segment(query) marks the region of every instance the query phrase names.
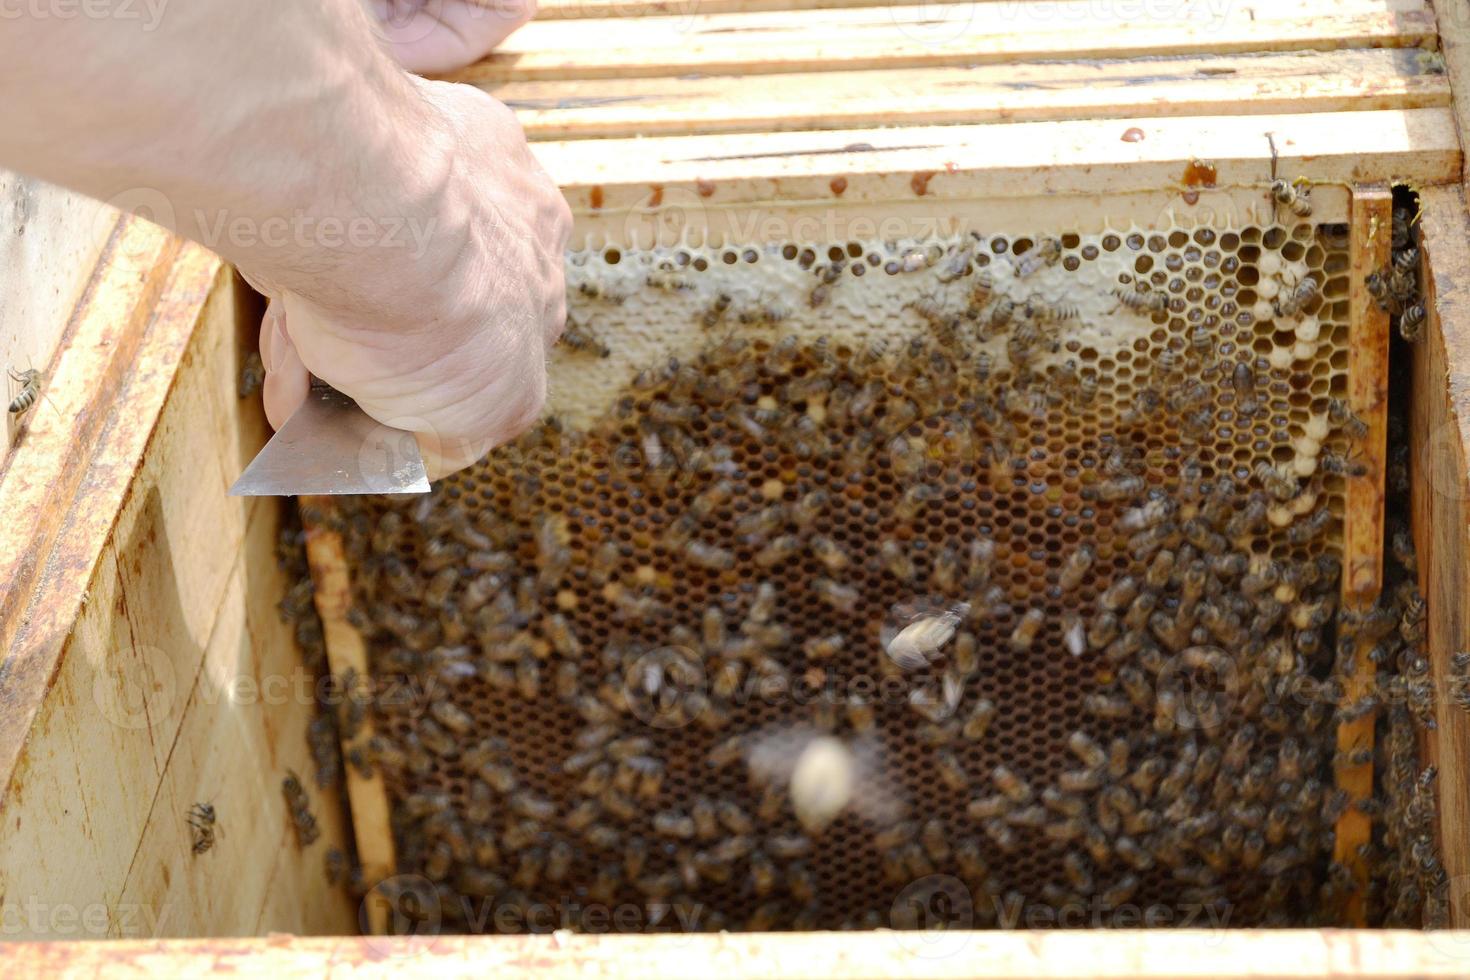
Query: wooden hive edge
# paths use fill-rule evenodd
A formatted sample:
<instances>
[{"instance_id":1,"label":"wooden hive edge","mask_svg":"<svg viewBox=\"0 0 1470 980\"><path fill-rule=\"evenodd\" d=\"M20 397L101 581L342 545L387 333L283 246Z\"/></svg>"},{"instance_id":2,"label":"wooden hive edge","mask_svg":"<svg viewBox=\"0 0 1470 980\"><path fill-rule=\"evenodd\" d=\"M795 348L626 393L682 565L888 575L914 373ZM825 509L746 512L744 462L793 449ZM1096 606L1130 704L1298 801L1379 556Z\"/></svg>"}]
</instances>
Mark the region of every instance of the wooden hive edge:
<instances>
[{"instance_id":1,"label":"wooden hive edge","mask_svg":"<svg viewBox=\"0 0 1470 980\"><path fill-rule=\"evenodd\" d=\"M1470 216L1462 187L1432 188L1421 192L1421 227L1426 270L1425 302L1428 315L1423 338L1414 346L1413 385L1415 396L1410 433L1413 482L1412 513L1421 587L1428 603L1428 647L1438 726L1425 738L1428 760L1437 766L1438 828L1440 852L1449 881L1450 922L1459 929L1470 925L1470 713L1456 703L1456 693L1465 678L1457 677L1451 663L1453 655L1470 647L1470 483L1467 448L1470 443L1470 273Z\"/></svg>"},{"instance_id":2,"label":"wooden hive edge","mask_svg":"<svg viewBox=\"0 0 1470 980\"><path fill-rule=\"evenodd\" d=\"M1111 931L1104 937L1085 931L1026 932L693 934L689 935L592 935L563 933L490 937L420 935L394 938L306 938L278 935L249 939L10 944L6 960L17 975L129 978L195 976L226 969L235 977L274 980L285 977L446 978L581 976L608 978L686 977L693 976L796 978L820 975L852 980L899 978L981 978L1024 977L1036 980L1239 977L1322 978L1454 977L1466 974L1470 932L1255 930L1195 930Z\"/></svg>"}]
</instances>

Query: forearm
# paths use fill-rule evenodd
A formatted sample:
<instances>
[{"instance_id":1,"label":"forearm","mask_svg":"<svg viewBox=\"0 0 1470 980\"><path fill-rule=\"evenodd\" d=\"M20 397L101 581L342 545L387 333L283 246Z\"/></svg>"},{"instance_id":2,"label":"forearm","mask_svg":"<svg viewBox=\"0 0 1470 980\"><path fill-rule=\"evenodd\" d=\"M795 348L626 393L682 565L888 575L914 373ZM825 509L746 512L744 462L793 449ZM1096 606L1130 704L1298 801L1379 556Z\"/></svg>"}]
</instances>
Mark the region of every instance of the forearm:
<instances>
[{"instance_id":1,"label":"forearm","mask_svg":"<svg viewBox=\"0 0 1470 980\"><path fill-rule=\"evenodd\" d=\"M154 205L159 219L287 290L317 290L360 253L348 238L364 241L378 234L387 245L403 247L406 266L415 242L403 223L443 212L402 213L440 193L453 152L449 135L409 78L380 51L359 0L191 0L165 4L150 31L148 20L19 18L0 24L0 166L29 173L102 199ZM446 247L464 230L440 227L432 229Z\"/></svg>"}]
</instances>

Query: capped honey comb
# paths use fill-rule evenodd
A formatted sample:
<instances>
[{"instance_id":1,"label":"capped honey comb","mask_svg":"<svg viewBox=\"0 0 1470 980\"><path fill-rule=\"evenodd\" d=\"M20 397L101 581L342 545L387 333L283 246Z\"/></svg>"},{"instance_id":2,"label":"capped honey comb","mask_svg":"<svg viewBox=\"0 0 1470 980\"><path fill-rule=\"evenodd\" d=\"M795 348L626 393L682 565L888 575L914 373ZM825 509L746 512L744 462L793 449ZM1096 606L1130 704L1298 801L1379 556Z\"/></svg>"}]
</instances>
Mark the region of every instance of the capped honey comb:
<instances>
[{"instance_id":1,"label":"capped honey comb","mask_svg":"<svg viewBox=\"0 0 1470 980\"><path fill-rule=\"evenodd\" d=\"M363 759L389 789L401 869L431 880L446 928L496 929L486 908L557 908L556 926L582 927L587 906L674 907L684 918L640 919L642 929L851 928L910 925L903 897L961 890L960 925L990 926L1027 907L1088 909L1080 924L1138 924L1138 910L1162 909L1149 924L1326 925L1338 922L1350 884L1332 860L1332 827L1345 802L1334 790L1338 617L1344 477L1356 474L1355 419L1347 409L1347 226L1285 213L1237 225L988 231L890 241L582 250L569 258L569 335L553 356L550 420L419 498L344 498L336 515L353 568L355 611L382 697ZM866 760L853 803L821 831L798 823L786 784L756 771L761 746L799 744L810 732L835 734ZM899 627L933 611L958 612L956 629L927 664L906 670L884 647Z\"/></svg>"}]
</instances>

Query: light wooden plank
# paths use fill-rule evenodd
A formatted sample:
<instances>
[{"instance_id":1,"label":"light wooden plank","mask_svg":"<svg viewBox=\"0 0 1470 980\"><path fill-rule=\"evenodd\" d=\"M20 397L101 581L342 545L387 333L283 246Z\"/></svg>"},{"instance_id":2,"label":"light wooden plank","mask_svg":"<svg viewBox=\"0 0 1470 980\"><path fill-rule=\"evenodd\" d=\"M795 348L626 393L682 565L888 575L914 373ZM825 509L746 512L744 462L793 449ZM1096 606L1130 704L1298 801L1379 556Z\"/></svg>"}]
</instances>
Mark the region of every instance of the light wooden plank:
<instances>
[{"instance_id":1,"label":"light wooden plank","mask_svg":"<svg viewBox=\"0 0 1470 980\"><path fill-rule=\"evenodd\" d=\"M110 207L34 179L0 169L0 297L0 377L10 366L19 371L35 368L46 375L79 298L91 278L97 260L117 224L118 213ZM23 431L24 416L18 421L6 413L0 457ZM7 405L20 390L20 385L7 377L0 381L0 405Z\"/></svg>"},{"instance_id":2,"label":"light wooden plank","mask_svg":"<svg viewBox=\"0 0 1470 980\"><path fill-rule=\"evenodd\" d=\"M271 552L278 501L243 501L223 495L239 459L263 443L267 429L257 402L241 402L234 393L243 350L253 328L214 255L188 245L172 261L127 366L126 384L116 392L76 499L53 499L62 527L9 659L18 669L0 676L5 728L19 732L1 746L9 759L0 808L0 904L14 936L91 935L94 922L109 936L249 934L260 925L338 931L354 927L354 902L326 890L321 855L345 830L338 803L318 800L324 842L304 861L283 862L287 834L276 766L307 769L304 732L312 707L298 700L240 705L220 701L219 692L242 673L254 683L285 674L297 655L272 606L284 590ZM190 804L216 802L229 845L195 859L185 819Z\"/></svg>"},{"instance_id":3,"label":"light wooden plank","mask_svg":"<svg viewBox=\"0 0 1470 980\"><path fill-rule=\"evenodd\" d=\"M23 439L0 472L0 498L6 501L6 520L0 523L0 580L8 585L0 595L0 650L7 651L3 665L12 681L28 667L19 650L46 648L59 651L60 636L36 636L38 631L71 624L75 610L54 618L49 609L26 611L42 571L42 560L50 553L65 511L55 503L75 495L115 407L128 371L149 370L151 365L138 359L137 352L178 248L178 242L148 222L129 220L119 227L75 315L71 339L47 387L48 401L29 414ZM138 422L122 419L141 440L143 418L151 426L164 395L155 391L152 401L136 407ZM0 750L23 736L26 724L12 714L0 719ZM18 635L23 627L32 637L23 648ZM35 665L42 677L50 673L52 664ZM0 756L0 774L9 772L8 760ZM112 488L119 498L127 483ZM95 558L100 540L88 554ZM141 441L132 448L141 453Z\"/></svg>"},{"instance_id":4,"label":"light wooden plank","mask_svg":"<svg viewBox=\"0 0 1470 980\"><path fill-rule=\"evenodd\" d=\"M740 134L624 140L544 142L536 145L537 156L569 200L584 235L616 242L642 233L651 223L686 230L690 237L734 241L792 233L790 222L760 220L784 207L803 208L818 225L863 208L885 214L908 207L934 221L963 204L1064 195L1099 195L1099 210L1114 196L1184 187L1184 170L1196 158L1213 164L1220 187L1267 187L1272 160L1266 133L1274 133L1282 172L1330 185L1408 179L1422 185L1451 181L1459 175L1461 151L1448 108L1373 112L1246 117L1228 116L846 130L828 133Z\"/></svg>"},{"instance_id":5,"label":"light wooden plank","mask_svg":"<svg viewBox=\"0 0 1470 980\"><path fill-rule=\"evenodd\" d=\"M1414 526L1421 585L1428 604L1428 651L1435 692L1445 692L1437 701L1437 728L1427 735L1428 760L1437 767L1439 851L1451 884L1449 891L1451 922L1457 928L1470 927L1470 717L1451 695L1459 686L1450 662L1454 653L1470 649L1470 468L1465 447L1470 443L1470 278L1470 216L1462 187L1425 189L1421 194L1421 227L1426 270L1426 308L1430 311L1424 338L1415 346L1412 389L1415 393L1411 421Z\"/></svg>"},{"instance_id":6,"label":"light wooden plank","mask_svg":"<svg viewBox=\"0 0 1470 980\"><path fill-rule=\"evenodd\" d=\"M1464 976L1470 933L1386 931L1212 931L1193 929L1143 931L949 932L942 935L891 932L782 934L458 936L315 939L278 936L251 940L14 944L5 951L16 975L123 980L202 976L224 969L239 980L279 980L284 977L381 978L454 978L575 976L589 978L802 978L822 976L852 980L925 977L939 979L1018 977L1043 980L1150 978L1367 978Z\"/></svg>"},{"instance_id":7,"label":"light wooden plank","mask_svg":"<svg viewBox=\"0 0 1470 980\"><path fill-rule=\"evenodd\" d=\"M536 20L554 20L664 16L688 16L698 13L743 13L819 9L844 9L891 6L891 0L539 0ZM1005 4L1014 10L1026 6L1037 12L1053 5L1041 0L933 0L931 5L987 3ZM1305 6L1321 0L1283 0L1279 3L1268 0L1256 0L1241 6L1258 11L1264 16L1284 8ZM1379 9L1402 10L1421 10L1424 6L1414 0L1393 0L1378 5ZM1120 5L1142 15L1151 9L1140 3L1130 4L1125 0ZM494 10L499 0L475 0L481 4ZM946 12L937 16L962 17L962 12Z\"/></svg>"},{"instance_id":8,"label":"light wooden plank","mask_svg":"<svg viewBox=\"0 0 1470 980\"><path fill-rule=\"evenodd\" d=\"M965 8L922 6L620 19L532 22L484 60L456 77L478 82L672 75L691 72L748 75L784 72L850 70L1098 58L1122 58L1373 47L1433 47L1437 29L1429 9L1395 10L1382 3L1307 7L1169 6L1164 16L1136 16L1116 6L1069 0L1038 14L1024 7L984 3ZM935 12L964 8L969 16L962 21L935 20Z\"/></svg>"},{"instance_id":9,"label":"light wooden plank","mask_svg":"<svg viewBox=\"0 0 1470 980\"><path fill-rule=\"evenodd\" d=\"M1463 3L1449 2L1436 4L1437 27L1440 45L1453 91L1458 96L1454 103L1455 117L1463 142L1470 139L1470 14ZM1464 172L1464 179L1470 180L1470 167Z\"/></svg>"},{"instance_id":10,"label":"light wooden plank","mask_svg":"<svg viewBox=\"0 0 1470 980\"><path fill-rule=\"evenodd\" d=\"M1350 213L1348 402L1368 427L1368 434L1353 447L1367 473L1346 479L1344 507L1342 609L1356 613L1364 612L1375 603L1381 587L1384 520L1384 477L1387 427L1389 319L1366 289L1367 277L1389 261L1392 195L1388 188L1354 188ZM1360 849L1372 836L1372 818L1353 804L1337 820L1333 858L1352 869L1358 888L1346 911L1347 922L1361 926L1365 918L1364 893L1369 867ZM1375 690L1375 667L1369 656L1369 644L1358 640L1354 650L1355 669L1344 679L1346 703L1352 704ZM1344 754L1373 747L1376 710L1338 727L1337 749ZM1374 797L1372 760L1360 766L1335 768L1337 784L1354 803Z\"/></svg>"},{"instance_id":11,"label":"light wooden plank","mask_svg":"<svg viewBox=\"0 0 1470 980\"><path fill-rule=\"evenodd\" d=\"M1449 78L1429 72L1419 52L1373 49L1267 55L1111 62L986 65L971 67L788 74L775 84L733 76L696 76L483 84L484 89L511 107L531 139L565 139L850 128L877 125L963 124L1101 118L1292 113L1421 108L1450 105Z\"/></svg>"},{"instance_id":12,"label":"light wooden plank","mask_svg":"<svg viewBox=\"0 0 1470 980\"><path fill-rule=\"evenodd\" d=\"M665 16L688 16L698 13L747 13L786 10L839 9L889 6L892 0L539 0L536 20L555 20ZM1015 3L1019 0L934 0L938 3L1006 2ZM493 10L497 0L475 0Z\"/></svg>"},{"instance_id":13,"label":"light wooden plank","mask_svg":"<svg viewBox=\"0 0 1470 980\"><path fill-rule=\"evenodd\" d=\"M321 618L331 671L342 684L349 675L368 682L372 677L365 640L346 619L353 600L350 575L341 535L327 527L324 520L307 520L307 550L315 591L315 604ZM358 857L365 883L372 888L396 873L397 865L386 787L381 777L365 778L357 767L350 765L344 767ZM365 902L369 930L373 935L386 933L388 908L382 896L373 891ZM301 500L304 517L328 514L334 506L329 497L306 497ZM353 744L363 747L375 732L370 715L364 718L354 742L342 744L344 758Z\"/></svg>"},{"instance_id":14,"label":"light wooden plank","mask_svg":"<svg viewBox=\"0 0 1470 980\"><path fill-rule=\"evenodd\" d=\"M295 770L309 786L312 766L305 732L315 712L314 677L305 673L289 624L282 623L273 606L290 585L273 558L283 501L272 500L255 509L199 670L183 707L182 721L121 893L121 905L162 909L153 934L166 937L244 936L282 929L306 935L356 932L356 904L344 888L327 882L323 857L329 847L342 847L349 831L339 792L309 789L322 837L308 848L299 848L280 786L287 770ZM200 801L216 807L218 840L206 854L194 855L187 812Z\"/></svg>"}]
</instances>

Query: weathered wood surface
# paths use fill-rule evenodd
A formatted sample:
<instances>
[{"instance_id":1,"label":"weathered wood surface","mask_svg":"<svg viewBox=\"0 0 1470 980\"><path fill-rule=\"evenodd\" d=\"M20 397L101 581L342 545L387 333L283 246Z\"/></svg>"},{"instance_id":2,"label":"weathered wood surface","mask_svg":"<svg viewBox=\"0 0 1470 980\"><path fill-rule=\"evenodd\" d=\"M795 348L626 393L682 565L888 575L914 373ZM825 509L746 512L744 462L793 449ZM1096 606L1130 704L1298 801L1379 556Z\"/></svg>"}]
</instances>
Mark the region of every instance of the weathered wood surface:
<instances>
[{"instance_id":1,"label":"weathered wood surface","mask_svg":"<svg viewBox=\"0 0 1470 980\"><path fill-rule=\"evenodd\" d=\"M1426 933L1392 931L1110 931L1103 936L1084 931L1008 932L640 935L439 936L314 939L284 936L218 941L16 944L5 951L15 975L122 980L204 976L216 972L264 980L301 976L343 978L454 978L575 976L589 978L803 978L819 976L856 980L899 978L1025 978L1029 980L1156 978L1321 978L1463 977L1470 968L1470 933Z\"/></svg>"},{"instance_id":2,"label":"weathered wood surface","mask_svg":"<svg viewBox=\"0 0 1470 980\"><path fill-rule=\"evenodd\" d=\"M1470 220L1462 187L1423 191L1421 227L1427 269L1426 304L1429 314L1422 340L1414 346L1412 388L1415 393L1410 433L1413 519L1421 586L1428 602L1428 649L1436 699L1437 728L1427 738L1428 760L1436 765L1440 854L1449 877L1452 923L1458 928L1470 927L1470 714L1456 704L1454 694L1459 684L1450 661L1455 652L1470 650L1470 477L1466 448L1470 439Z\"/></svg>"},{"instance_id":3,"label":"weathered wood surface","mask_svg":"<svg viewBox=\"0 0 1470 980\"><path fill-rule=\"evenodd\" d=\"M535 140L845 129L867 126L1000 123L1077 119L1301 113L1425 108L1450 105L1450 80L1427 63L1423 51L1366 49L1338 51L1111 61L998 64L942 68L797 73L774 79L698 74L659 78L637 77L588 80L485 82L477 84L515 110L529 137ZM478 68L454 77L476 83Z\"/></svg>"},{"instance_id":4,"label":"weathered wood surface","mask_svg":"<svg viewBox=\"0 0 1470 980\"><path fill-rule=\"evenodd\" d=\"M666 76L689 73L754 75L787 72L908 68L1081 59L1101 59L1377 47L1434 47L1436 34L1434 13L1420 0L1348 0L1325 7L1319 2L1289 2L1254 5L1166 4L1146 17L1124 4L1099 5L1085 0L1062 0L1058 3L1025 5L982 3L960 8L922 5L648 17L535 21L520 30L472 70L477 81ZM960 9L965 16L935 16Z\"/></svg>"},{"instance_id":5,"label":"weathered wood surface","mask_svg":"<svg viewBox=\"0 0 1470 980\"><path fill-rule=\"evenodd\" d=\"M325 882L323 852L346 838L338 797L311 793L323 839L298 853L279 784L287 769L311 775L304 731L315 704L289 631L273 609L285 590L272 553L281 502L225 497L227 485L266 437L259 402L238 399L236 378L255 329L236 281L211 254L139 222L127 222L112 246L77 315L57 372L57 412L38 415L0 477L8 518L0 524L0 565L9 577L0 612L5 644L0 676L0 907L7 938L244 935L270 929L340 933L355 929L355 903ZM194 803L214 804L220 833L214 848L195 857L187 818Z\"/></svg>"}]
</instances>

